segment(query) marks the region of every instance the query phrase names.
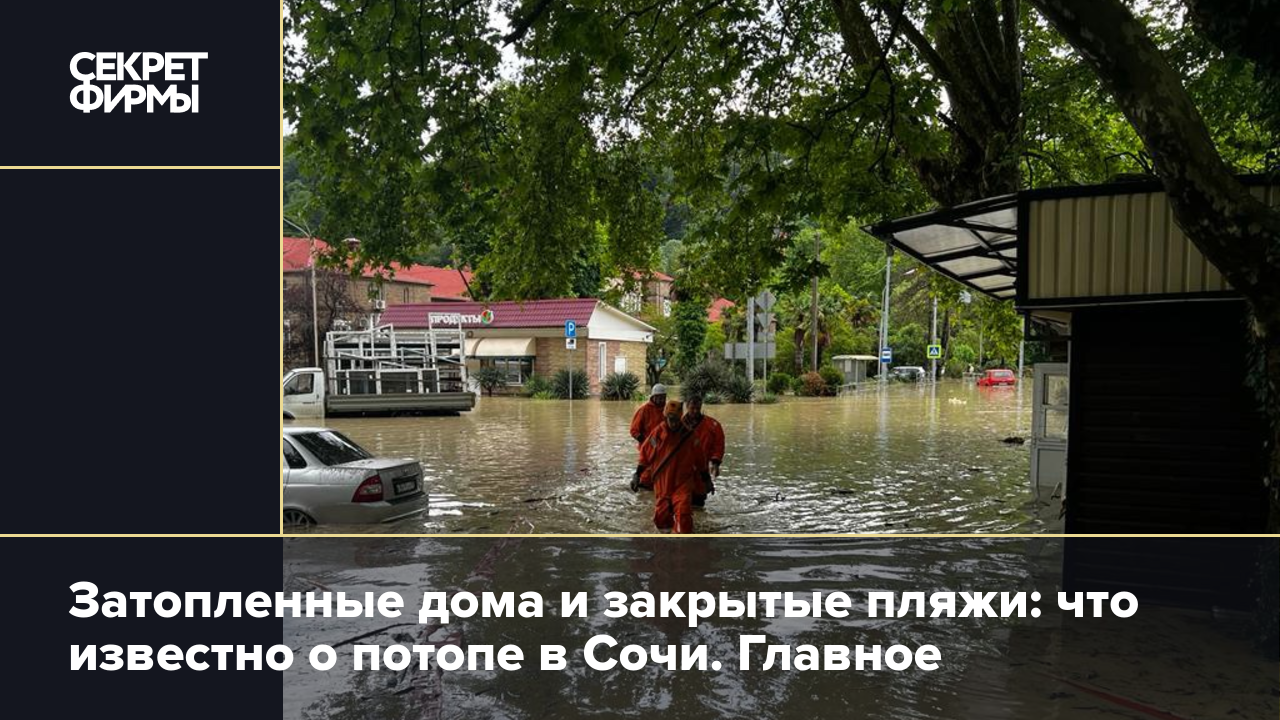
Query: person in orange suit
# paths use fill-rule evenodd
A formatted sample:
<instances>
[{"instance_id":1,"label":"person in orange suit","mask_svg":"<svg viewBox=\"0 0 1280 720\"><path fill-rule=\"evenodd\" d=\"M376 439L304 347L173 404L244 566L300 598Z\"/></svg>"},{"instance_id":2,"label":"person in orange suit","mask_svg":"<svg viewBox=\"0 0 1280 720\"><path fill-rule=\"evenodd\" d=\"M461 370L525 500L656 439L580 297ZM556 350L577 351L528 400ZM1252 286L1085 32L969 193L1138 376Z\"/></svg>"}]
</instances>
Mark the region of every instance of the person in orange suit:
<instances>
[{"instance_id":1,"label":"person in orange suit","mask_svg":"<svg viewBox=\"0 0 1280 720\"><path fill-rule=\"evenodd\" d=\"M723 459L725 446L725 437L723 428L720 423L713 418L702 414L702 397L694 396L685 400L686 410L684 422L687 428L698 436L707 461L701 469L700 477L704 485L700 492L694 494L693 503L695 507L704 507L708 495L715 492L714 482L718 477Z\"/></svg>"},{"instance_id":2,"label":"person in orange suit","mask_svg":"<svg viewBox=\"0 0 1280 720\"><path fill-rule=\"evenodd\" d=\"M663 410L667 397L667 391L664 385L656 384L652 387L650 399L646 402L634 413L630 426L630 435L637 443L638 450L642 448L645 441L651 433L664 423ZM629 487L634 492L640 488L651 489L652 481L644 472L644 465L641 461L637 466Z\"/></svg>"},{"instance_id":3,"label":"person in orange suit","mask_svg":"<svg viewBox=\"0 0 1280 720\"><path fill-rule=\"evenodd\" d=\"M652 479L655 498L654 523L659 530L670 530L675 534L693 533L692 501L694 493L703 488L699 474L707 461L698 437L684 425L682 417L683 404L678 401L668 401L665 407L665 422L647 438L641 450L641 462L647 469L647 475Z\"/></svg>"}]
</instances>

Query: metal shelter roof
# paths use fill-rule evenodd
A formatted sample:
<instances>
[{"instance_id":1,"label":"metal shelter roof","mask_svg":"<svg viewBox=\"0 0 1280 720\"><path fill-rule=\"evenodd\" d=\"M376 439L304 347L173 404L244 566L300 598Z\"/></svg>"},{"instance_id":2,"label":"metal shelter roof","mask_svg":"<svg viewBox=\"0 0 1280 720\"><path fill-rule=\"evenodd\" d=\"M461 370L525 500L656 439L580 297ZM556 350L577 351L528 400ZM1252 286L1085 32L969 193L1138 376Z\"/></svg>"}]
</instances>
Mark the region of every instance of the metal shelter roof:
<instances>
[{"instance_id":1,"label":"metal shelter roof","mask_svg":"<svg viewBox=\"0 0 1280 720\"><path fill-rule=\"evenodd\" d=\"M1015 292L1015 281L1018 265L1017 240L1017 194L1008 194L867 226L864 230L945 275L973 289L998 299L1013 299Z\"/></svg>"}]
</instances>

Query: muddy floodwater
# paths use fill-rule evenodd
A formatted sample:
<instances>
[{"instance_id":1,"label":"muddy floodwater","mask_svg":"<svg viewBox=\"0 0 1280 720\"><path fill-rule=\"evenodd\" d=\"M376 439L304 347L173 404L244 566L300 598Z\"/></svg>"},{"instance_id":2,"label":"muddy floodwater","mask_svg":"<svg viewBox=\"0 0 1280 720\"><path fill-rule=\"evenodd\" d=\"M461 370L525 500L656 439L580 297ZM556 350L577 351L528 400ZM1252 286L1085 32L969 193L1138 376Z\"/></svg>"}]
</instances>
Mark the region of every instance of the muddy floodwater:
<instances>
[{"instance_id":1,"label":"muddy floodwater","mask_svg":"<svg viewBox=\"0 0 1280 720\"><path fill-rule=\"evenodd\" d=\"M1044 530L1051 508L1031 495L1028 482L1028 447L1003 441L1031 434L1031 383L1017 388L982 388L951 380L934 386L894 384L883 391L873 389L838 398L813 399L788 397L773 405L714 405L704 409L724 425L727 451L717 493L694 518L698 533L1036 532ZM628 492L627 483L635 466L636 446L627 433L636 404L627 402L550 401L482 397L475 410L456 417L333 418L324 421L379 455L416 457L423 465L430 506L422 516L380 526L322 526L317 532L470 533L650 533L652 494Z\"/></svg>"},{"instance_id":2,"label":"muddy floodwater","mask_svg":"<svg viewBox=\"0 0 1280 720\"><path fill-rule=\"evenodd\" d=\"M1272 720L1277 716L1277 664L1256 652L1247 622L1144 604L1131 618L1077 618L1058 610L1053 599L1061 586L1061 538L845 538L456 538L358 537L285 538L283 590L290 592L398 593L404 600L404 618L283 618L283 640L299 658L284 675L284 719L327 720L613 718L945 719L960 718L1147 720L1154 718L1222 718ZM848 617L769 617L704 619L693 628L685 618L605 617L605 592L706 592L738 598L763 590L807 596L839 590L854 599ZM741 668L740 636L762 634L772 645L936 645L942 656L935 671L762 670L763 652L756 646L749 668ZM869 591L1039 591L1037 617L868 617ZM514 645L524 651L524 668L445 672L411 663L404 669L354 670L355 645ZM542 618L454 618L445 626L416 623L423 593L464 589L474 594L537 591L548 603ZM704 646L718 667L674 672L654 663L633 671L592 669L583 652L596 635L612 636L619 645L592 653L596 661L620 658L622 646ZM566 647L568 666L560 671L539 669L539 647L545 643ZM302 659L319 643L335 647L338 661L329 672L315 670ZM586 592L590 602L585 617L561 615L560 593Z\"/></svg>"}]
</instances>

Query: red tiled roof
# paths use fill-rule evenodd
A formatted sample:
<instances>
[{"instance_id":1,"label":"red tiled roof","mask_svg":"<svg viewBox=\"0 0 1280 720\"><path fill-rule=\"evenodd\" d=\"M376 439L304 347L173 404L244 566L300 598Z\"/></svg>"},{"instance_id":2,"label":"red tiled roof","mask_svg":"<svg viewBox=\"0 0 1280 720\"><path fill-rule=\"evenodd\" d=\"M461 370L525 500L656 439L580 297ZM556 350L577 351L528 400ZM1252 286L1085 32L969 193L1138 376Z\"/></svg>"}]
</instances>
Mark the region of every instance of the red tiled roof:
<instances>
[{"instance_id":1,"label":"red tiled roof","mask_svg":"<svg viewBox=\"0 0 1280 720\"><path fill-rule=\"evenodd\" d=\"M456 269L422 265L415 265L396 274L397 279L408 276L430 283L433 287L431 293L433 298L452 299L467 299L467 282L472 281L472 272L465 270L460 271L466 277L466 283Z\"/></svg>"},{"instance_id":2,"label":"red tiled roof","mask_svg":"<svg viewBox=\"0 0 1280 720\"><path fill-rule=\"evenodd\" d=\"M466 286L457 270L421 265L403 266L394 262L390 267L394 274L393 281L432 286L431 296L449 299L466 297ZM284 271L307 270L310 266L310 241L304 238L284 237L282 265ZM329 246L323 240L315 239L317 254L323 254ZM362 275L371 278L380 274L366 268ZM463 270L467 280L471 281L471 272Z\"/></svg>"},{"instance_id":3,"label":"red tiled roof","mask_svg":"<svg viewBox=\"0 0 1280 720\"><path fill-rule=\"evenodd\" d=\"M428 313L434 312L479 315L486 309L493 311L493 319L488 325L463 322L464 327L525 328L562 327L566 320L573 320L579 327L586 327L599 300L592 298L568 299L533 300L523 302L505 301L486 304L472 301L456 302L403 304L390 306L381 314L380 322L406 328L426 327Z\"/></svg>"},{"instance_id":4,"label":"red tiled roof","mask_svg":"<svg viewBox=\"0 0 1280 720\"><path fill-rule=\"evenodd\" d=\"M718 298L711 303L708 309L707 317L709 322L719 322L722 318L724 312L727 308L735 306L735 303L724 298Z\"/></svg>"},{"instance_id":5,"label":"red tiled roof","mask_svg":"<svg viewBox=\"0 0 1280 720\"><path fill-rule=\"evenodd\" d=\"M633 278L638 279L643 279L651 275L654 280L670 282L674 280L674 278L659 271L653 270L648 271L634 271L632 274Z\"/></svg>"}]
</instances>

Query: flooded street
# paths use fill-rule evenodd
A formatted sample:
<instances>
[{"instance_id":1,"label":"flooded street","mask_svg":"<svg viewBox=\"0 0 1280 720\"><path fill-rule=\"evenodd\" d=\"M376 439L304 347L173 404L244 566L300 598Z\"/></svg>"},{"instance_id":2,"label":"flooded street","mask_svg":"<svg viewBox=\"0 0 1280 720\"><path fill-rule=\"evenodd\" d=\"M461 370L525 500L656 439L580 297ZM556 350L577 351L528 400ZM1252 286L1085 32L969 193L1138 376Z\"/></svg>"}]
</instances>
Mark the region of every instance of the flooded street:
<instances>
[{"instance_id":1,"label":"flooded street","mask_svg":"<svg viewBox=\"0 0 1280 720\"><path fill-rule=\"evenodd\" d=\"M1044 528L1028 487L1028 447L1002 443L1009 436L1027 437L1030 431L1031 388L983 388L949 380L936 386L892 384L885 392L870 390L839 398L784 398L775 405L715 405L705 411L724 425L727 452L717 493L694 519L698 533L1035 532ZM652 494L628 492L626 485L635 466L636 448L627 431L636 404L598 401L537 401L520 398L481 398L475 410L457 417L330 418L325 421L380 456L414 456L422 462L430 503L425 515L382 526L321 526L315 532L478 533L651 533Z\"/></svg>"},{"instance_id":2,"label":"flooded street","mask_svg":"<svg viewBox=\"0 0 1280 720\"><path fill-rule=\"evenodd\" d=\"M1243 625L1216 621L1208 614L1144 605L1131 619L1072 617L1047 600L1040 618L869 618L865 604L868 591L1039 591L1051 599L1061 587L1061 538L964 539L658 538L293 538L284 540L283 589L288 592L396 592L405 598L406 618L283 618L283 642L298 652L321 643L338 646L338 664L324 673L297 662L284 676L284 718L382 719L615 717L938 718L1205 718L1270 719L1277 715L1277 665L1258 656ZM841 590L856 603L846 618L713 618L690 628L685 618L605 618L604 592L724 592L736 597L763 590L801 594ZM763 633L772 644L935 644L941 652L940 668L931 672L762 670L755 655L750 670L738 669L738 637ZM425 643L521 646L527 661L521 670L431 671L352 671L353 646ZM456 619L439 630L415 623L423 592L464 590L476 593L538 591L549 604L545 618ZM710 660L723 660L722 670L672 672L652 664L633 672L592 670L581 649L596 634L608 634L622 644L707 645ZM567 647L569 666L561 672L538 669L537 648L549 642ZM559 618L560 592L589 593L588 617ZM617 657L619 647L596 657Z\"/></svg>"}]
</instances>

